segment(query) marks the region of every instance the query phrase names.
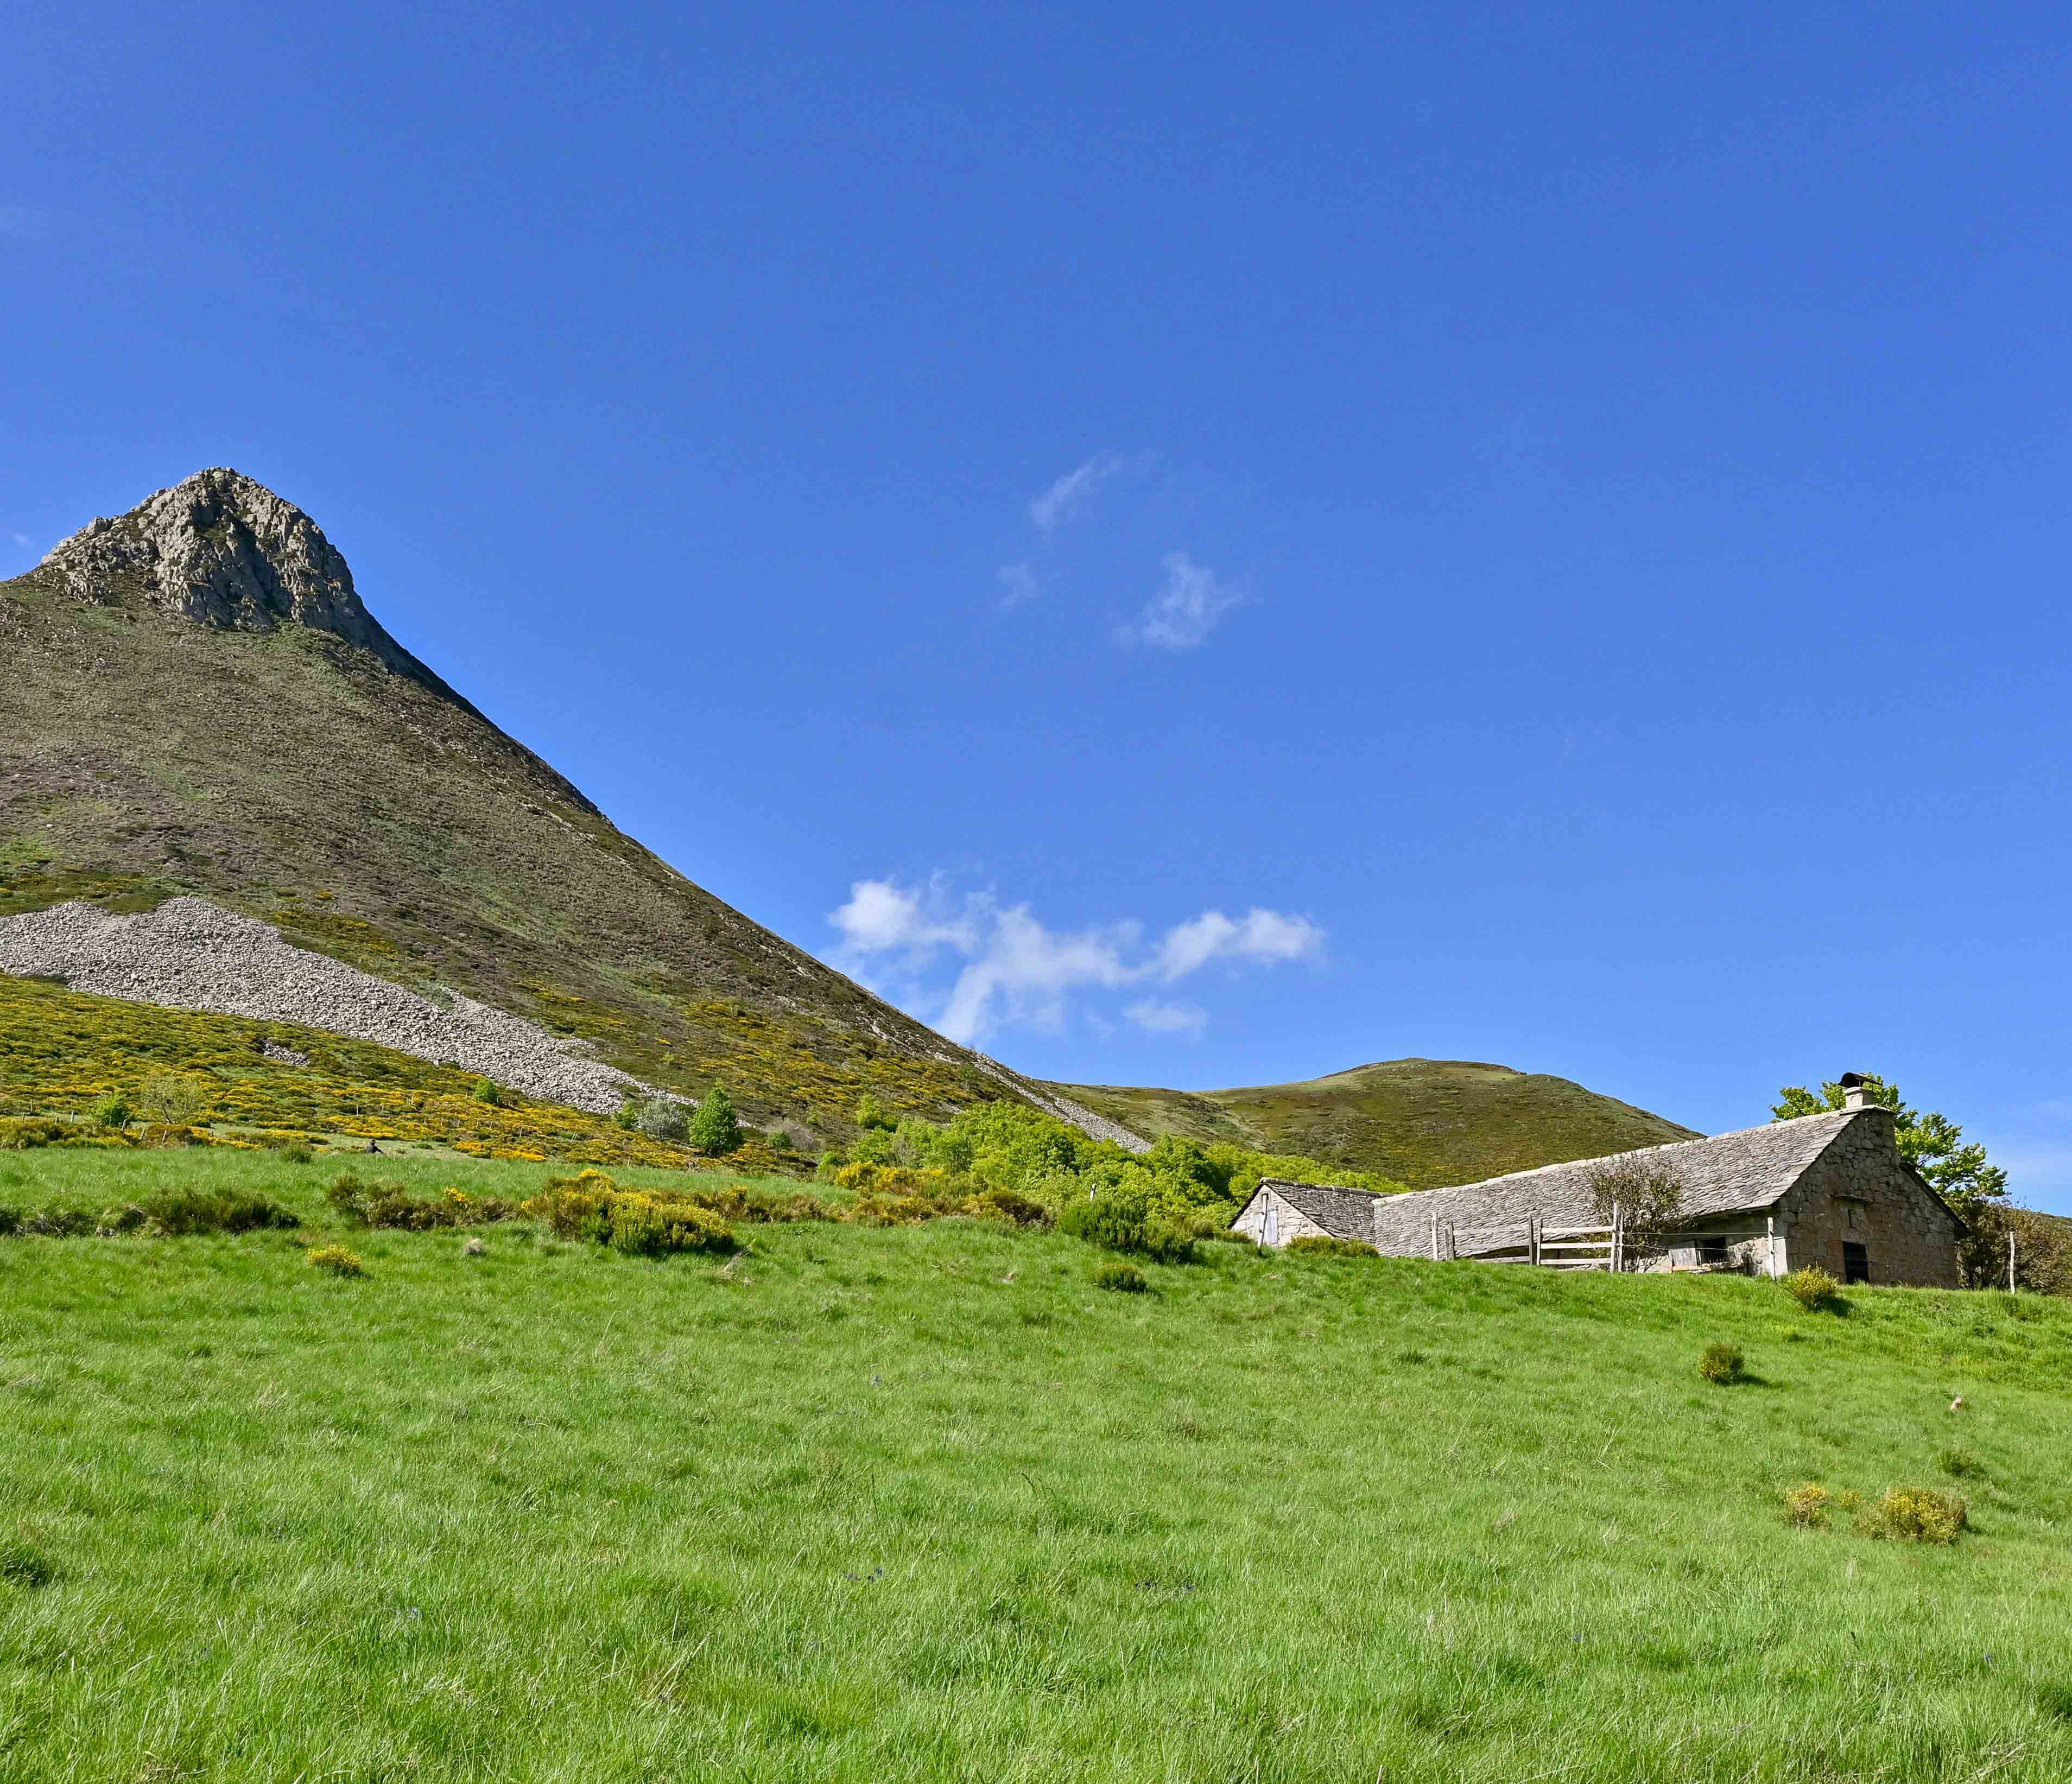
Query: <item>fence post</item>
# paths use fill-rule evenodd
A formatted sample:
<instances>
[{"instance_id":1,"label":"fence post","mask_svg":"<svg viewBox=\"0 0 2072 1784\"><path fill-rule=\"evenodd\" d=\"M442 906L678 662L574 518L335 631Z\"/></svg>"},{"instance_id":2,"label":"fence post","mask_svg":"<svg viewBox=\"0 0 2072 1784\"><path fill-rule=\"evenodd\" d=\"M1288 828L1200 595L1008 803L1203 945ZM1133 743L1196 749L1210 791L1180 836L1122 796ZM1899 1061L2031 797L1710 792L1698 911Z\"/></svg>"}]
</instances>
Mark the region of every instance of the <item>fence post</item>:
<instances>
[{"instance_id":1,"label":"fence post","mask_svg":"<svg viewBox=\"0 0 2072 1784\"><path fill-rule=\"evenodd\" d=\"M1536 1268L1540 1263L1540 1218L1536 1211L1529 1215L1527 1238L1528 1264Z\"/></svg>"},{"instance_id":2,"label":"fence post","mask_svg":"<svg viewBox=\"0 0 2072 1784\"><path fill-rule=\"evenodd\" d=\"M2016 1234L2011 1230L2008 1234L2008 1286L2009 1293L2016 1293Z\"/></svg>"},{"instance_id":3,"label":"fence post","mask_svg":"<svg viewBox=\"0 0 2072 1784\"><path fill-rule=\"evenodd\" d=\"M1768 1275L1774 1279L1778 1275L1774 1215L1767 1215L1766 1219L1766 1268Z\"/></svg>"},{"instance_id":4,"label":"fence post","mask_svg":"<svg viewBox=\"0 0 2072 1784\"><path fill-rule=\"evenodd\" d=\"M1615 1199L1612 1205L1612 1223L1610 1238L1610 1269L1612 1273L1618 1273L1622 1267L1622 1215L1619 1203Z\"/></svg>"},{"instance_id":5,"label":"fence post","mask_svg":"<svg viewBox=\"0 0 2072 1784\"><path fill-rule=\"evenodd\" d=\"M1434 1210L1430 1215L1430 1238L1429 1252L1432 1260L1438 1260L1440 1256L1439 1247L1439 1221L1437 1213Z\"/></svg>"}]
</instances>

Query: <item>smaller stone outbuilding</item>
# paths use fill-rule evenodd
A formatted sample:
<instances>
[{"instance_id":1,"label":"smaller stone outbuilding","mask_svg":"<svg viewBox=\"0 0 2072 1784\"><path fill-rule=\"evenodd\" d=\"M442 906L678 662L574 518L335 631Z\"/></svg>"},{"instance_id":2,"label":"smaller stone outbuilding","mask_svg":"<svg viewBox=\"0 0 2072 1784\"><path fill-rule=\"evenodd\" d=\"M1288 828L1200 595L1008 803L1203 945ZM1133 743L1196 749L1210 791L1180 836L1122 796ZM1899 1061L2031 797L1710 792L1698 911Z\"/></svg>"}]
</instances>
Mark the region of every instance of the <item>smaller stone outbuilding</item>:
<instances>
[{"instance_id":1,"label":"smaller stone outbuilding","mask_svg":"<svg viewBox=\"0 0 2072 1784\"><path fill-rule=\"evenodd\" d=\"M1845 1282L1955 1288L1962 1222L1898 1152L1895 1116L1853 1088L1844 1110L1614 1156L1673 1175L1683 1186L1681 1211L1652 1246L1630 1256L1630 1267L1648 1269L1733 1268L1771 1275L1815 1264ZM1470 1184L1396 1196L1272 1179L1262 1183L1232 1224L1261 1245L1284 1246L1309 1233L1371 1243L1386 1256L1519 1256L1528 1232L1588 1227L1597 1223L1593 1174L1607 1160L1581 1160Z\"/></svg>"}]
</instances>

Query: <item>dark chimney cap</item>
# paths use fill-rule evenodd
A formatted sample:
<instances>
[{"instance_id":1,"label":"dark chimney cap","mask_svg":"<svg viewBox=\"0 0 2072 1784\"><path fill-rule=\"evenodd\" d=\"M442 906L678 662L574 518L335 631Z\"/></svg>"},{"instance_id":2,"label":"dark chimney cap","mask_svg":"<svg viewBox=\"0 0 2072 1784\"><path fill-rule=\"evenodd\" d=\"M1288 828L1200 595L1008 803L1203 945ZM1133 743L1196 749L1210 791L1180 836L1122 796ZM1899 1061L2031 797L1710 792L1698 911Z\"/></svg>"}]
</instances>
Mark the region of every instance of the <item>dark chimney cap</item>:
<instances>
[{"instance_id":1,"label":"dark chimney cap","mask_svg":"<svg viewBox=\"0 0 2072 1784\"><path fill-rule=\"evenodd\" d=\"M1840 1086L1845 1089L1856 1087L1867 1084L1870 1080L1866 1075L1852 1071L1843 1073L1838 1081Z\"/></svg>"}]
</instances>

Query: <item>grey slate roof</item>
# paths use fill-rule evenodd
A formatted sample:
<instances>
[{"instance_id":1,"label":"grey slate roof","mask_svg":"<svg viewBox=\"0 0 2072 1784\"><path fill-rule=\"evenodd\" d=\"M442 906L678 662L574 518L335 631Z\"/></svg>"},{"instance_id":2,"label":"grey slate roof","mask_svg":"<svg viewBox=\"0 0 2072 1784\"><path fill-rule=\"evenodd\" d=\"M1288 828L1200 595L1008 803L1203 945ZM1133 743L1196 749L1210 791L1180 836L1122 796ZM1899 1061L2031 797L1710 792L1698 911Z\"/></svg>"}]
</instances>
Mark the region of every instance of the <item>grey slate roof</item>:
<instances>
[{"instance_id":1,"label":"grey slate roof","mask_svg":"<svg viewBox=\"0 0 2072 1784\"><path fill-rule=\"evenodd\" d=\"M1778 1201L1851 1122L1867 1112L1843 1110L1692 1141L1676 1142L1610 1156L1619 1158L1639 1157L1676 1169L1685 1185L1682 1218L1693 1219L1744 1212L1757 1215ZM1536 1213L1547 1225L1587 1226L1595 1222L1589 1174L1603 1160L1585 1159L1503 1176L1476 1183L1375 1199L1368 1236L1385 1252L1415 1256L1428 1248L1432 1218L1453 1224L1463 1242L1471 1235L1512 1236Z\"/></svg>"},{"instance_id":2,"label":"grey slate roof","mask_svg":"<svg viewBox=\"0 0 2072 1784\"><path fill-rule=\"evenodd\" d=\"M1259 1190L1272 1190L1333 1236L1373 1243L1373 1204L1385 1198L1359 1189L1309 1184L1270 1178L1261 1182Z\"/></svg>"}]
</instances>

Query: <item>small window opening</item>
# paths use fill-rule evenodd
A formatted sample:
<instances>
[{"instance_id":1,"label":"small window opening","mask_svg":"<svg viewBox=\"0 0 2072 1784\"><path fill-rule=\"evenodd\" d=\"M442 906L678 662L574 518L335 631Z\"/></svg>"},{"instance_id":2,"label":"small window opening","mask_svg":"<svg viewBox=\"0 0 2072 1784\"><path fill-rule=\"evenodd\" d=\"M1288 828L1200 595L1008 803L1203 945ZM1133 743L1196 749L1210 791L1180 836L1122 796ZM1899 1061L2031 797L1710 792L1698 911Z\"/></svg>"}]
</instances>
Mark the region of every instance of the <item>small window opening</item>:
<instances>
[{"instance_id":1,"label":"small window opening","mask_svg":"<svg viewBox=\"0 0 2072 1784\"><path fill-rule=\"evenodd\" d=\"M1866 1284L1870 1280L1866 1248L1862 1243L1845 1241L1843 1245L1844 1263L1844 1278L1845 1284Z\"/></svg>"},{"instance_id":2,"label":"small window opening","mask_svg":"<svg viewBox=\"0 0 2072 1784\"><path fill-rule=\"evenodd\" d=\"M1700 1237L1699 1247L1699 1260L1704 1265L1725 1265L1729 1260L1728 1239L1725 1235L1704 1235Z\"/></svg>"}]
</instances>

